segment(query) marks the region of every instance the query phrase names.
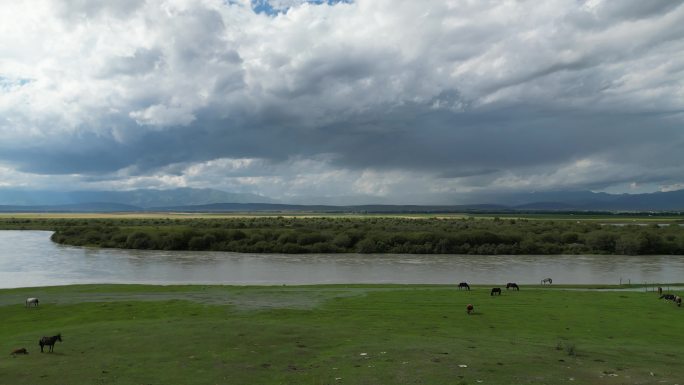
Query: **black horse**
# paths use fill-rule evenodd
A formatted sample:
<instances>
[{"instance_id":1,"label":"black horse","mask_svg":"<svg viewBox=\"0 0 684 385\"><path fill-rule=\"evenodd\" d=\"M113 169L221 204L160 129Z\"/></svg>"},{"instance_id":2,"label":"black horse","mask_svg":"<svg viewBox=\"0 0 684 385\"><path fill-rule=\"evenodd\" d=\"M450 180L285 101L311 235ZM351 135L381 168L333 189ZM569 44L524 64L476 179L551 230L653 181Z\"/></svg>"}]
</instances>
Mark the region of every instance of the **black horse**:
<instances>
[{"instance_id":1,"label":"black horse","mask_svg":"<svg viewBox=\"0 0 684 385\"><path fill-rule=\"evenodd\" d=\"M470 286L465 282L460 282L458 286L459 290L460 290L464 288L469 291L470 290Z\"/></svg>"},{"instance_id":2,"label":"black horse","mask_svg":"<svg viewBox=\"0 0 684 385\"><path fill-rule=\"evenodd\" d=\"M659 299L663 299L671 301L675 301L676 297L674 294L664 294L660 296Z\"/></svg>"},{"instance_id":3,"label":"black horse","mask_svg":"<svg viewBox=\"0 0 684 385\"><path fill-rule=\"evenodd\" d=\"M502 293L501 288L497 287L491 289L490 296L499 295Z\"/></svg>"},{"instance_id":4,"label":"black horse","mask_svg":"<svg viewBox=\"0 0 684 385\"><path fill-rule=\"evenodd\" d=\"M511 288L515 289L519 291L519 285L518 287L517 283L509 283L511 282L507 283L506 288L507 290Z\"/></svg>"},{"instance_id":5,"label":"black horse","mask_svg":"<svg viewBox=\"0 0 684 385\"><path fill-rule=\"evenodd\" d=\"M41 352L43 352L43 348L46 344L49 348L49 352L52 352L54 348L55 343L58 341L62 342L61 334L62 333L58 334L58 335L50 337L43 337L39 340L39 344L41 349Z\"/></svg>"}]
</instances>

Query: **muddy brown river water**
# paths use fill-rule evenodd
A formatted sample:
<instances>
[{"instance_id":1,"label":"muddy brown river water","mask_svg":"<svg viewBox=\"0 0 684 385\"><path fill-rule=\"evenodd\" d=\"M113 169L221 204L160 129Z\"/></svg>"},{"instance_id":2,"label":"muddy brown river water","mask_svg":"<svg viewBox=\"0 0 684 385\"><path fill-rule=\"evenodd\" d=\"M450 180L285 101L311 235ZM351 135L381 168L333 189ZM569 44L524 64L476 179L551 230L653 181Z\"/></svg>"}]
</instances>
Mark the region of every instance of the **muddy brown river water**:
<instances>
[{"instance_id":1,"label":"muddy brown river water","mask_svg":"<svg viewBox=\"0 0 684 385\"><path fill-rule=\"evenodd\" d=\"M573 284L612 284L625 283L684 282L684 256L617 256L571 255L551 256L525 255L488 256L476 255L394 255L360 254L251 254L220 252L159 251L85 248L58 245L50 241L51 231L0 231L0 288L58 285L86 283L211 284L259 285L274 284L397 283L427 283L440 284L466 281L472 284L539 283L542 278L551 277L554 283Z\"/></svg>"}]
</instances>

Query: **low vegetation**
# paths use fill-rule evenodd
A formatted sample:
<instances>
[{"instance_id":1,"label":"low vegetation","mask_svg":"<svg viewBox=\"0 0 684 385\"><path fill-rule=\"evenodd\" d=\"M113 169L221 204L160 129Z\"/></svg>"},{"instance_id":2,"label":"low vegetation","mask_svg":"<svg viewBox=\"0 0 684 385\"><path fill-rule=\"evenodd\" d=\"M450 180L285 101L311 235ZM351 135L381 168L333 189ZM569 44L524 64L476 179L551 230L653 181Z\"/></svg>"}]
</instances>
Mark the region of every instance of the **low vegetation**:
<instances>
[{"instance_id":1,"label":"low vegetation","mask_svg":"<svg viewBox=\"0 0 684 385\"><path fill-rule=\"evenodd\" d=\"M684 343L684 310L658 298L654 292L569 291L526 287L492 297L488 287L473 287L473 291L459 291L453 286L374 285L275 287L89 285L0 290L0 353L0 384L383 384L675 384L684 378L681 347ZM39 338L61 333L63 342L57 342L52 353L40 353ZM25 308L24 300L31 295L41 299L39 308ZM24 347L30 354L12 357L9 352ZM475 313L467 316L465 306L474 303Z\"/></svg>"},{"instance_id":2,"label":"low vegetation","mask_svg":"<svg viewBox=\"0 0 684 385\"><path fill-rule=\"evenodd\" d=\"M674 223L666 227L657 224L641 225L615 225L589 221L506 219L367 217L358 218L326 217L239 217L235 218L201 218L183 219L159 218L0 218L0 229L44 229L55 230L51 240L62 244L111 248L172 250L205 250L262 253L371 253L458 254L684 254L684 227Z\"/></svg>"}]
</instances>

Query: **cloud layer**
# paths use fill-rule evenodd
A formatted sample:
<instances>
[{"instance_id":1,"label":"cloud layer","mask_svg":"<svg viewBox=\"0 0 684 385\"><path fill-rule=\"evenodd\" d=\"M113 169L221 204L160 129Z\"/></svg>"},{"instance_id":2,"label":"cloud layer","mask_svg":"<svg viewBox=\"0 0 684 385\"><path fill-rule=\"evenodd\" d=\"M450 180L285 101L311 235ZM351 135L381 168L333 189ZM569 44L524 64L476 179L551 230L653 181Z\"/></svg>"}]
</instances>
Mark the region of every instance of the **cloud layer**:
<instances>
[{"instance_id":1,"label":"cloud layer","mask_svg":"<svg viewBox=\"0 0 684 385\"><path fill-rule=\"evenodd\" d=\"M67 188L211 187L264 194L291 201L310 196L359 196L405 202L457 203L462 197L482 191L580 189L623 191L673 188L684 183L684 131L684 6L679 1L532 1L368 0L342 1L154 0L96 1L66 0L36 3L29 0L0 3L0 167L4 186Z\"/></svg>"}]
</instances>

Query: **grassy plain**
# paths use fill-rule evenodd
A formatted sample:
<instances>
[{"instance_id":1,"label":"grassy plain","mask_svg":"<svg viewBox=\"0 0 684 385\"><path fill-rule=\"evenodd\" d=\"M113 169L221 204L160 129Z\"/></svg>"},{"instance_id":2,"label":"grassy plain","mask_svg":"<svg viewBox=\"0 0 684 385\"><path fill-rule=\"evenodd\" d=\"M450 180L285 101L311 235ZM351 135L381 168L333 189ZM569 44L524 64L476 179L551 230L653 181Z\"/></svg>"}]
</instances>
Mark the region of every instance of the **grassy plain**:
<instances>
[{"instance_id":1,"label":"grassy plain","mask_svg":"<svg viewBox=\"0 0 684 385\"><path fill-rule=\"evenodd\" d=\"M660 300L651 292L566 291L525 287L519 292L505 292L499 297L490 297L488 287L476 287L471 293L446 286L363 285L238 287L230 286L179 286L89 285L0 290L0 351L7 352L0 359L0 384L449 384L681 384L684 377L682 346L684 342L684 309ZM39 353L38 338L62 332L64 340L52 353ZM42 301L40 308L24 309L23 300L28 296L38 296ZM13 348L26 347L31 354L14 358L7 355ZM464 311L467 303L475 304L476 314L468 316Z\"/></svg>"}]
</instances>

